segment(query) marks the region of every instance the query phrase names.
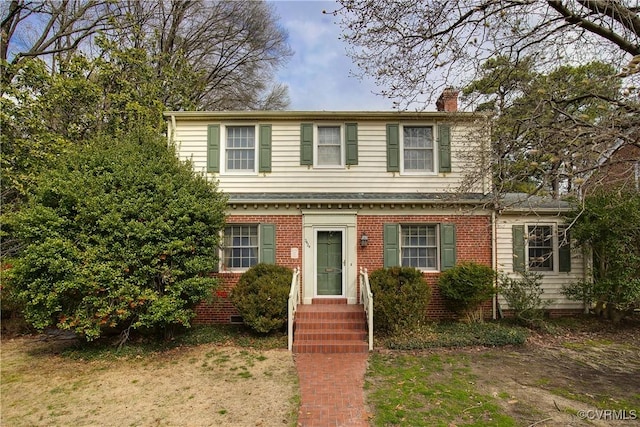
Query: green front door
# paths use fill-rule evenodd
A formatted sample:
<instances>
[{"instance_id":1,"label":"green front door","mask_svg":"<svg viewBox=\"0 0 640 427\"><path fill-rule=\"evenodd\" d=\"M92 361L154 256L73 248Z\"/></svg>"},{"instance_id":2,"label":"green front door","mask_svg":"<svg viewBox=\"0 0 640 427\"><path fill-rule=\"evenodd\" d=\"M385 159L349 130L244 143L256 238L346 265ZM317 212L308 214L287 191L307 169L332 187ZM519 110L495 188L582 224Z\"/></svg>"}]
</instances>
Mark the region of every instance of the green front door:
<instances>
[{"instance_id":1,"label":"green front door","mask_svg":"<svg viewBox=\"0 0 640 427\"><path fill-rule=\"evenodd\" d=\"M338 296L342 295L342 261L343 257L342 252L342 231L317 231L317 236L316 240L317 248L317 260L316 264L317 268L316 280L317 286L317 294L325 296Z\"/></svg>"}]
</instances>

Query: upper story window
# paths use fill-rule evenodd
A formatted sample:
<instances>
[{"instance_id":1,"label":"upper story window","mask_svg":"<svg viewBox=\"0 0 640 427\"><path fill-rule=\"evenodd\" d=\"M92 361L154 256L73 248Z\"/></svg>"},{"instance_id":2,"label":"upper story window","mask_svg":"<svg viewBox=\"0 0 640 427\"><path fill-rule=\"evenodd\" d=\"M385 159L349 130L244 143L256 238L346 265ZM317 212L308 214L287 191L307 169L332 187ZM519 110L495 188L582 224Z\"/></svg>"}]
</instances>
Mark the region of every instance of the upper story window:
<instances>
[{"instance_id":1,"label":"upper story window","mask_svg":"<svg viewBox=\"0 0 640 427\"><path fill-rule=\"evenodd\" d=\"M255 126L226 126L226 133L225 158L226 171L255 172L256 149Z\"/></svg>"},{"instance_id":2,"label":"upper story window","mask_svg":"<svg viewBox=\"0 0 640 427\"><path fill-rule=\"evenodd\" d=\"M403 126L403 147L402 151L403 157L403 170L406 172L434 172L434 149L433 128L430 126Z\"/></svg>"},{"instance_id":3,"label":"upper story window","mask_svg":"<svg viewBox=\"0 0 640 427\"><path fill-rule=\"evenodd\" d=\"M339 168L350 167L358 164L358 123L326 124L301 123L300 128L300 164L310 167L321 168Z\"/></svg>"},{"instance_id":4,"label":"upper story window","mask_svg":"<svg viewBox=\"0 0 640 427\"><path fill-rule=\"evenodd\" d=\"M439 173L448 173L452 171L451 145L451 126L445 123L434 125L421 125L390 123L386 125L387 172L399 172L403 174L435 175Z\"/></svg>"},{"instance_id":5,"label":"upper story window","mask_svg":"<svg viewBox=\"0 0 640 427\"><path fill-rule=\"evenodd\" d=\"M339 167L343 165L343 146L340 126L319 126L317 127L316 166L330 166Z\"/></svg>"}]
</instances>

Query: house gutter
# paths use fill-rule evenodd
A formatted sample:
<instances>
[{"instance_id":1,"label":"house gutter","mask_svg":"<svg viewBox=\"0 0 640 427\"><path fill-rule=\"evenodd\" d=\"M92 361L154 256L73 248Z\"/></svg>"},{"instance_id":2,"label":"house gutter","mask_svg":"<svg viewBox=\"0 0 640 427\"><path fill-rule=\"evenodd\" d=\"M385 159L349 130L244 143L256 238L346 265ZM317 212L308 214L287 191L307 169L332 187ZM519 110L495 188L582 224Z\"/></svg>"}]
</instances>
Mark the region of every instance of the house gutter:
<instances>
[{"instance_id":1,"label":"house gutter","mask_svg":"<svg viewBox=\"0 0 640 427\"><path fill-rule=\"evenodd\" d=\"M492 239L492 269L497 272L497 222L496 214L495 210L492 210L491 215ZM496 292L494 295L492 303L492 319L495 320L497 319L497 311L498 295L497 291L498 285L498 279L497 274L494 280L494 285Z\"/></svg>"}]
</instances>

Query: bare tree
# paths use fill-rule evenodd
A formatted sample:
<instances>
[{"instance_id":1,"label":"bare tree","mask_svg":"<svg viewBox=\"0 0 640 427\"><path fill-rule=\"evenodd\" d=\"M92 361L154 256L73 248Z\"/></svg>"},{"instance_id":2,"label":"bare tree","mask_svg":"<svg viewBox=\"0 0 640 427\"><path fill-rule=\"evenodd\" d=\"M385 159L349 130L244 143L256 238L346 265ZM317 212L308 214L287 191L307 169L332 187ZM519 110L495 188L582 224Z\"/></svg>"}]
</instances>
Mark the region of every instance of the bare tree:
<instances>
[{"instance_id":1,"label":"bare tree","mask_svg":"<svg viewBox=\"0 0 640 427\"><path fill-rule=\"evenodd\" d=\"M487 59L501 54L515 60L524 56L533 56L538 66L550 68L573 61L578 62L603 58L627 75L640 70L640 5L637 0L575 0L553 1L531 0L472 0L450 1L428 0L401 0L390 2L377 2L365 0L338 0L342 7L333 13L341 17L344 38L351 46L349 53L362 73L374 77L383 89L381 94L397 100L399 108L424 105L446 85L460 86L474 78L480 66Z\"/></svg>"},{"instance_id":2,"label":"bare tree","mask_svg":"<svg viewBox=\"0 0 640 427\"><path fill-rule=\"evenodd\" d=\"M12 0L8 3L3 3L0 10L2 17L0 25L1 36L0 45L0 58L6 65L15 65L27 58L49 56L54 60L69 52L74 52L84 42L100 32L111 28L116 11L111 0L45 0L41 1L25 0ZM13 68L2 65L3 83L10 81L13 76Z\"/></svg>"},{"instance_id":3,"label":"bare tree","mask_svg":"<svg viewBox=\"0 0 640 427\"><path fill-rule=\"evenodd\" d=\"M122 26L138 28L140 30L121 34L122 42L135 47L143 47L158 58L157 66L159 75L187 63L200 77L200 81L191 83L195 89L192 95L193 106L200 109L280 109L289 105L287 88L274 82L274 73L292 54L287 42L287 34L277 23L277 17L272 6L262 1L242 2L238 1L188 0L155 0L139 1L132 0L120 4L121 11L119 15L129 20ZM176 103L171 99L171 94L168 90L165 101L170 107Z\"/></svg>"},{"instance_id":4,"label":"bare tree","mask_svg":"<svg viewBox=\"0 0 640 427\"><path fill-rule=\"evenodd\" d=\"M0 6L2 39L0 45L3 84L11 81L17 65L26 58L47 57L52 70L69 54L82 50L88 55L92 55L91 43L97 33L124 48L144 49L154 62L158 78L164 82L163 101L169 109L283 109L289 105L288 88L275 82L275 71L293 55L287 41L287 33L279 24L273 6L262 1L189 0L13 0ZM185 75L199 77L186 81L179 78Z\"/></svg>"},{"instance_id":5,"label":"bare tree","mask_svg":"<svg viewBox=\"0 0 640 427\"><path fill-rule=\"evenodd\" d=\"M493 134L494 167L507 163L512 169L514 159L518 159L520 178L532 176L530 192L546 190L556 195L573 189L573 185L599 167L604 156L612 152L612 147L640 146L640 3L636 0L462 0L401 0L386 2L363 0L338 0L342 6L333 13L340 18L344 39L350 44L349 53L358 68L357 74L372 76L377 82L381 94L394 100L398 109L424 109L448 86L465 89L467 108L482 108L499 120ZM558 73L575 72L561 66L585 66L597 60L608 65L608 74L581 73L587 82L565 79L563 85L577 90L556 90L553 85L541 85L542 77ZM486 63L497 58L505 63L500 72L486 73ZM522 73L523 62L539 76L533 86ZM600 86L588 79L603 79L609 82ZM500 192L505 182L498 182L495 189ZM513 179L513 168L504 179Z\"/></svg>"}]
</instances>

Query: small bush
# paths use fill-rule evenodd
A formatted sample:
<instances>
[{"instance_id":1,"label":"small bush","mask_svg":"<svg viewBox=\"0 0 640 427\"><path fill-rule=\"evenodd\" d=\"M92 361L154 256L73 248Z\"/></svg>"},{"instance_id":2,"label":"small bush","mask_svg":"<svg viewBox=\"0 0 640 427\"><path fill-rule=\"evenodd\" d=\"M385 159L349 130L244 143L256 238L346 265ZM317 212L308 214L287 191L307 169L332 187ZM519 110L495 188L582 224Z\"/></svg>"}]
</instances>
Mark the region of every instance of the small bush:
<instances>
[{"instance_id":1,"label":"small bush","mask_svg":"<svg viewBox=\"0 0 640 427\"><path fill-rule=\"evenodd\" d=\"M457 265L453 268L442 273L438 282L441 293L445 299L446 306L451 310L459 314L467 314L468 316L479 307L481 303L487 300L493 296L495 292L494 284L495 272L488 266L472 262L465 262Z\"/></svg>"},{"instance_id":2,"label":"small bush","mask_svg":"<svg viewBox=\"0 0 640 427\"><path fill-rule=\"evenodd\" d=\"M283 327L287 321L287 304L293 272L288 267L266 264L258 264L245 272L240 278L238 283L232 291L230 297L231 301L243 318L245 324L260 333L268 333Z\"/></svg>"},{"instance_id":3,"label":"small bush","mask_svg":"<svg viewBox=\"0 0 640 427\"><path fill-rule=\"evenodd\" d=\"M552 302L543 300L541 296L543 292L541 285L542 275L533 272L527 271L521 273L521 279L516 279L503 275L500 277L499 292L504 298L508 304L509 308L513 310L515 318L519 321L529 325L535 325L541 321L544 315L544 309Z\"/></svg>"},{"instance_id":4,"label":"small bush","mask_svg":"<svg viewBox=\"0 0 640 427\"><path fill-rule=\"evenodd\" d=\"M423 323L426 318L427 308L430 298L430 288L424 279L421 272L415 268L403 267L391 267L393 268L379 269L370 274L370 283L373 295L374 307L374 327L376 332L387 333L392 333L399 329L410 327Z\"/></svg>"}]
</instances>

